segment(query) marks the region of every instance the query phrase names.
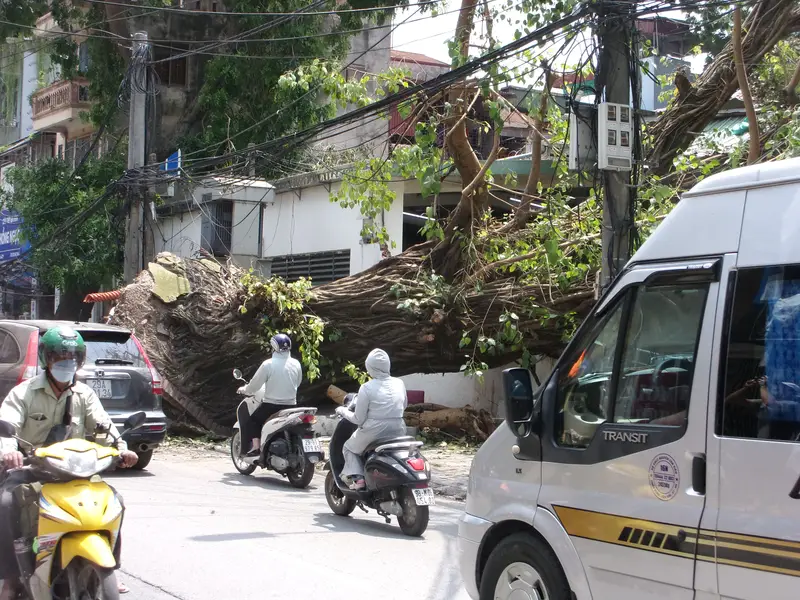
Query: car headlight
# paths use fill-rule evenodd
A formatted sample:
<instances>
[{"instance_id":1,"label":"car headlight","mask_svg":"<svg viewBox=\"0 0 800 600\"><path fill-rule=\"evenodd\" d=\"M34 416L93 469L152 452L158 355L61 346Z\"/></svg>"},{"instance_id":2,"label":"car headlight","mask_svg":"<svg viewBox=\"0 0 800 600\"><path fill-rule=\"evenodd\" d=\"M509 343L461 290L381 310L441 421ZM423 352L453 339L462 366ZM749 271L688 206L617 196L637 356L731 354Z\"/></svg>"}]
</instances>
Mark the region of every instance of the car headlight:
<instances>
[{"instance_id":1,"label":"car headlight","mask_svg":"<svg viewBox=\"0 0 800 600\"><path fill-rule=\"evenodd\" d=\"M88 477L101 472L110 467L113 461L113 457L109 456L99 460L95 451L88 451L86 452L68 452L62 460L54 457L49 457L45 460L50 467L75 477L81 478Z\"/></svg>"}]
</instances>

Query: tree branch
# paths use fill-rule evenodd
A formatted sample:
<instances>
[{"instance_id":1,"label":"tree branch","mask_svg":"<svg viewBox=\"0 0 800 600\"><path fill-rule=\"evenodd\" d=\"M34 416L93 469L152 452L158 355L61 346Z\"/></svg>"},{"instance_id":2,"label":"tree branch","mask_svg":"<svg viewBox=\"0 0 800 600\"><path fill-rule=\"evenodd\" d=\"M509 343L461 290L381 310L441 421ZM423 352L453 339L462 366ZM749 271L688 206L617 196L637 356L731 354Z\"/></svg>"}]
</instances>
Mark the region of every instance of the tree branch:
<instances>
[{"instance_id":1,"label":"tree branch","mask_svg":"<svg viewBox=\"0 0 800 600\"><path fill-rule=\"evenodd\" d=\"M742 25L741 8L737 5L734 11L734 26L732 42L735 67L738 82L745 106L749 125L749 143L748 164L755 164L759 159L761 154L759 128L755 108L748 81L744 61L742 45Z\"/></svg>"},{"instance_id":2,"label":"tree branch","mask_svg":"<svg viewBox=\"0 0 800 600\"><path fill-rule=\"evenodd\" d=\"M482 166L479 172L467 187L463 188L462 197L468 197L472 195L485 176L488 170L496 159L499 153L500 135L499 131L496 131L494 135L493 146L490 154Z\"/></svg>"},{"instance_id":3,"label":"tree branch","mask_svg":"<svg viewBox=\"0 0 800 600\"><path fill-rule=\"evenodd\" d=\"M800 62L799 60L792 78L786 87L783 91L785 101L788 106L794 106L800 103L800 98L797 93L797 89L800 84Z\"/></svg>"}]
</instances>

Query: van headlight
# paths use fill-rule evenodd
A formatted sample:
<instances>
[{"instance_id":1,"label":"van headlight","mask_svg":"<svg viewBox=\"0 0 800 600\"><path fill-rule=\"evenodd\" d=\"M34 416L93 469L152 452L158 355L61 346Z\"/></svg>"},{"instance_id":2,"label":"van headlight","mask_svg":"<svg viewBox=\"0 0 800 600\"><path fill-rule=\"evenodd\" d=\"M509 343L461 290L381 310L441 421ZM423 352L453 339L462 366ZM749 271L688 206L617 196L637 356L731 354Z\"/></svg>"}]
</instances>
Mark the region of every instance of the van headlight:
<instances>
[{"instance_id":1,"label":"van headlight","mask_svg":"<svg viewBox=\"0 0 800 600\"><path fill-rule=\"evenodd\" d=\"M77 478L86 478L103 471L112 465L113 457L109 456L98 460L97 454L94 450L83 452L66 452L64 458L47 457L46 462L49 467Z\"/></svg>"}]
</instances>

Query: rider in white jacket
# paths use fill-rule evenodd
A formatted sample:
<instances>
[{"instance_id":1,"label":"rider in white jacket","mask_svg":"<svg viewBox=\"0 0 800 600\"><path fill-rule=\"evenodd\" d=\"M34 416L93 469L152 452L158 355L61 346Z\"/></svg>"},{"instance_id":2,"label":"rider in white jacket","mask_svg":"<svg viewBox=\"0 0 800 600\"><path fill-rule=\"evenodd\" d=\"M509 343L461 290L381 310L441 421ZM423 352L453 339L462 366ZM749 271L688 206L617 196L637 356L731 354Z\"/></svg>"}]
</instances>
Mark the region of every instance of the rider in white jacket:
<instances>
[{"instance_id":1,"label":"rider in white jacket","mask_svg":"<svg viewBox=\"0 0 800 600\"><path fill-rule=\"evenodd\" d=\"M247 456L259 455L260 449L260 441L261 429L266 421L274 414L290 406L295 406L297 391L302 380L302 368L300 362L290 356L291 340L286 334L277 334L270 341L273 351L272 357L263 362L250 382L245 386L239 388L238 393L248 396L254 396L263 387L263 402L250 414L246 401L242 403L237 411L241 433L242 454L249 440L252 446Z\"/></svg>"},{"instance_id":2,"label":"rider in white jacket","mask_svg":"<svg viewBox=\"0 0 800 600\"><path fill-rule=\"evenodd\" d=\"M339 407L336 413L359 426L344 446L343 452L345 463L341 476L350 478L352 489L363 489L365 486L362 454L372 442L406 435L406 428L403 416L407 403L406 389L402 380L390 376L391 363L388 354L380 349L374 349L368 356L365 363L366 369L372 379L361 386L357 395L355 412L351 411L344 407Z\"/></svg>"}]
</instances>

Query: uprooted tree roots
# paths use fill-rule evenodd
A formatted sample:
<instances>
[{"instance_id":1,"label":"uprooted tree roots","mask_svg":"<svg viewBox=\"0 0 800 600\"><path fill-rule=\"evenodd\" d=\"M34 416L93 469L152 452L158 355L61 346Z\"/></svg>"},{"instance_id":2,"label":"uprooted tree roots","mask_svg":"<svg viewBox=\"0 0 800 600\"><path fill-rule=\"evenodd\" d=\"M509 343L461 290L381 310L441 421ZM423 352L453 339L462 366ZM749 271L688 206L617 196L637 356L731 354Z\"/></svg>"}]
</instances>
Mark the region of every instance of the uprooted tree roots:
<instances>
[{"instance_id":1,"label":"uprooted tree roots","mask_svg":"<svg viewBox=\"0 0 800 600\"><path fill-rule=\"evenodd\" d=\"M185 261L165 253L123 291L112 322L133 329L164 378L167 401L178 414L186 415L213 432L224 434L232 424L239 399L234 392L238 385L230 375L236 366L249 378L265 356L270 332L292 328L298 353L315 361L320 373L313 382L305 382L300 391L301 403L317 404L323 400L329 383L351 381L352 367L361 366L370 349L381 347L391 355L393 374L457 372L476 349L480 331L498 327L502 314L518 310L517 332L531 354L555 355L562 349L563 331L542 319L542 310L550 316L584 314L593 300L591 286L564 296L541 287L520 285L511 277L501 277L481 284L446 284L431 277L423 264L429 248L422 245L385 260L362 273L309 290L302 306L287 304L285 287L269 287L269 281L250 280L249 274L231 264L223 264L207 259ZM509 346L482 356L488 366L505 364L521 355L523 346L509 342ZM315 356L311 338L297 323L312 320L322 325ZM475 337L464 344L464 331L476 331ZM531 310L533 297L537 310ZM314 370L304 365L305 373Z\"/></svg>"}]
</instances>

